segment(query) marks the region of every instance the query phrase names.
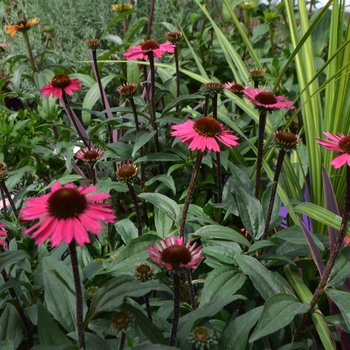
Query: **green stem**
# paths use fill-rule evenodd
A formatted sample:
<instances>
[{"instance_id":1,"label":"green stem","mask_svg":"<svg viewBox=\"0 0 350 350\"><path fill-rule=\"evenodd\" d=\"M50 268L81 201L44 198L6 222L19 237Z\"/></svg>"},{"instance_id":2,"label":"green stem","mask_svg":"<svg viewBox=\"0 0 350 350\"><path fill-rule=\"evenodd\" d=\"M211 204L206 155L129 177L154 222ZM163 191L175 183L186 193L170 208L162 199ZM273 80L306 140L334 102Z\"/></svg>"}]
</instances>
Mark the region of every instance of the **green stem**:
<instances>
[{"instance_id":1,"label":"green stem","mask_svg":"<svg viewBox=\"0 0 350 350\"><path fill-rule=\"evenodd\" d=\"M263 150L264 134L266 122L266 112L263 108L260 112L259 118L258 139L258 152L257 157L256 174L255 195L257 199L259 195L260 185L260 181L261 171L263 156Z\"/></svg>"},{"instance_id":2,"label":"green stem","mask_svg":"<svg viewBox=\"0 0 350 350\"><path fill-rule=\"evenodd\" d=\"M135 210L136 212L137 224L138 232L138 236L141 236L142 234L142 224L141 213L139 205L137 199L133 186L129 183L131 182L127 182L127 185L131 196L133 201Z\"/></svg>"},{"instance_id":3,"label":"green stem","mask_svg":"<svg viewBox=\"0 0 350 350\"><path fill-rule=\"evenodd\" d=\"M307 322L310 317L314 311L316 305L323 292L334 265L339 252L342 247L344 239L346 235L349 220L350 210L350 168L348 165L347 169L346 180L346 189L344 201L344 210L343 212L339 235L334 245L333 251L328 262L326 266L322 277L310 302L310 308L308 312L304 313L300 323L295 333L294 338L294 342L298 342L300 338L301 334L304 330Z\"/></svg>"},{"instance_id":4,"label":"green stem","mask_svg":"<svg viewBox=\"0 0 350 350\"><path fill-rule=\"evenodd\" d=\"M202 158L203 156L203 152L199 151L198 151L190 182L188 189L188 191L184 204L181 222L180 221L179 235L180 237L184 237L185 225L190 202L194 188L195 183L201 163Z\"/></svg>"},{"instance_id":5,"label":"green stem","mask_svg":"<svg viewBox=\"0 0 350 350\"><path fill-rule=\"evenodd\" d=\"M74 239L69 245L69 249L74 280L76 296L76 320L77 324L78 344L79 349L85 349L84 327L83 316L83 298L80 279L76 247Z\"/></svg>"},{"instance_id":6,"label":"green stem","mask_svg":"<svg viewBox=\"0 0 350 350\"><path fill-rule=\"evenodd\" d=\"M176 344L176 339L178 324L180 312L180 277L177 273L173 273L174 289L174 306L173 317L171 335L169 343L170 346L175 346Z\"/></svg>"},{"instance_id":7,"label":"green stem","mask_svg":"<svg viewBox=\"0 0 350 350\"><path fill-rule=\"evenodd\" d=\"M33 71L36 72L36 69L34 60L32 52L31 47L29 40L28 34L25 30L24 32L22 32L27 48L30 62L32 67Z\"/></svg>"}]
</instances>

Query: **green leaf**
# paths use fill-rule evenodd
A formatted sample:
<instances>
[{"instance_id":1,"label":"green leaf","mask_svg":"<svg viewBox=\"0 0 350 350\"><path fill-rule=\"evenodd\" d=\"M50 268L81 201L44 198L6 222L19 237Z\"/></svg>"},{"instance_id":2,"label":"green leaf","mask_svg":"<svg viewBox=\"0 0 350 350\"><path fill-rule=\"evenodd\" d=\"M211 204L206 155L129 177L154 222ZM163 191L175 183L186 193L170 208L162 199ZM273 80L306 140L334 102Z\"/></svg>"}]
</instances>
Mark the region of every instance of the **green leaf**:
<instances>
[{"instance_id":1,"label":"green leaf","mask_svg":"<svg viewBox=\"0 0 350 350\"><path fill-rule=\"evenodd\" d=\"M149 186L153 184L154 182L159 181L161 182L171 190L174 196L176 195L176 189L174 180L171 176L164 174L160 175L158 175L153 177L144 184L147 186Z\"/></svg>"},{"instance_id":2,"label":"green leaf","mask_svg":"<svg viewBox=\"0 0 350 350\"><path fill-rule=\"evenodd\" d=\"M154 244L155 241L159 240L159 236L151 234L146 234L132 240L128 245L124 247L119 251L116 260L114 260L106 271L106 273L110 273L115 276L128 273L134 275L135 269L139 263L144 262L149 256L147 249L150 245Z\"/></svg>"},{"instance_id":3,"label":"green leaf","mask_svg":"<svg viewBox=\"0 0 350 350\"><path fill-rule=\"evenodd\" d=\"M341 291L327 288L326 291L327 296L331 298L332 300L338 307L348 328L347 332L349 333L350 331L350 307L349 309L350 301L350 293L346 291Z\"/></svg>"},{"instance_id":4,"label":"green leaf","mask_svg":"<svg viewBox=\"0 0 350 350\"><path fill-rule=\"evenodd\" d=\"M235 294L243 285L246 279L245 275L232 268L232 266L221 266L216 268L207 275L200 298L200 303L201 307L205 304L217 300L221 299L222 300Z\"/></svg>"},{"instance_id":5,"label":"green leaf","mask_svg":"<svg viewBox=\"0 0 350 350\"><path fill-rule=\"evenodd\" d=\"M0 340L5 340L10 339L14 342L15 349L18 349L20 344L23 339L23 327L17 311L15 307L11 303L7 303L2 311L0 319Z\"/></svg>"},{"instance_id":6,"label":"green leaf","mask_svg":"<svg viewBox=\"0 0 350 350\"><path fill-rule=\"evenodd\" d=\"M260 317L262 312L263 308L262 306L255 308L236 318L231 322L229 323L227 327L223 333L222 338L220 344L220 349L231 350L242 349L246 349L248 344L247 343L250 332Z\"/></svg>"},{"instance_id":7,"label":"green leaf","mask_svg":"<svg viewBox=\"0 0 350 350\"><path fill-rule=\"evenodd\" d=\"M245 246L250 247L250 243L242 234L235 231L227 227L215 225L208 225L203 227L198 230L192 235L197 236L198 236L205 240L213 240L211 239L225 240L232 241L241 244Z\"/></svg>"},{"instance_id":8,"label":"green leaf","mask_svg":"<svg viewBox=\"0 0 350 350\"><path fill-rule=\"evenodd\" d=\"M39 341L41 345L58 345L67 344L72 345L71 341L69 340L58 326L56 322L53 319L51 315L47 310L41 302L39 298L36 303L38 307L38 333Z\"/></svg>"},{"instance_id":9,"label":"green leaf","mask_svg":"<svg viewBox=\"0 0 350 350\"><path fill-rule=\"evenodd\" d=\"M153 280L142 282L130 276L122 275L115 278L113 278L103 285L98 291L92 300L89 313L86 318L86 324L100 313L104 311L114 311L118 309L123 302L125 297L139 297L144 295L153 290L163 291L172 294L171 290L166 286L157 280Z\"/></svg>"},{"instance_id":10,"label":"green leaf","mask_svg":"<svg viewBox=\"0 0 350 350\"><path fill-rule=\"evenodd\" d=\"M242 170L230 163L230 169L234 177L232 180L232 184L241 219L244 226L248 231L250 235L254 237L256 240L260 238L263 233L265 225L265 221L263 216L262 207L259 200L255 197L250 179L247 176Z\"/></svg>"},{"instance_id":11,"label":"green leaf","mask_svg":"<svg viewBox=\"0 0 350 350\"><path fill-rule=\"evenodd\" d=\"M255 287L259 292L264 299L267 300L271 297L276 294L281 294L285 293L285 288L290 288L288 284L278 273L274 273L265 268L258 260L252 257L244 255L236 255L236 260L243 273L247 275L251 280Z\"/></svg>"},{"instance_id":12,"label":"green leaf","mask_svg":"<svg viewBox=\"0 0 350 350\"><path fill-rule=\"evenodd\" d=\"M154 221L157 234L162 238L167 237L171 229L173 226L173 220L168 217L164 212L155 207L154 210Z\"/></svg>"},{"instance_id":13,"label":"green leaf","mask_svg":"<svg viewBox=\"0 0 350 350\"><path fill-rule=\"evenodd\" d=\"M117 232L121 237L125 245L129 244L132 240L138 237L138 231L133 222L129 219L123 219L115 223L115 227Z\"/></svg>"},{"instance_id":14,"label":"green leaf","mask_svg":"<svg viewBox=\"0 0 350 350\"><path fill-rule=\"evenodd\" d=\"M301 275L298 269L294 266L290 265L286 265L284 269L285 274L288 281L291 285L298 296L303 303L310 303L313 296L311 292L305 284ZM315 325L318 334L320 338L325 349L330 350L334 350L333 343L331 338L328 326L322 315L315 311L312 315L312 320ZM318 308L317 304L315 308Z\"/></svg>"},{"instance_id":15,"label":"green leaf","mask_svg":"<svg viewBox=\"0 0 350 350\"><path fill-rule=\"evenodd\" d=\"M15 350L15 347L13 341L8 339L9 340L0 341L0 349L5 350Z\"/></svg>"},{"instance_id":16,"label":"green leaf","mask_svg":"<svg viewBox=\"0 0 350 350\"><path fill-rule=\"evenodd\" d=\"M3 270L6 266L17 262L23 259L25 259L29 257L25 250L17 250L15 251L7 251L1 252L0 257L0 270Z\"/></svg>"},{"instance_id":17,"label":"green leaf","mask_svg":"<svg viewBox=\"0 0 350 350\"><path fill-rule=\"evenodd\" d=\"M180 348L171 346L155 344L152 344L148 345L140 345L135 347L135 350L181 350Z\"/></svg>"},{"instance_id":18,"label":"green leaf","mask_svg":"<svg viewBox=\"0 0 350 350\"><path fill-rule=\"evenodd\" d=\"M299 342L295 342L297 343L293 343L287 344L279 348L278 350L309 350L309 346L307 344Z\"/></svg>"},{"instance_id":19,"label":"green leaf","mask_svg":"<svg viewBox=\"0 0 350 350\"><path fill-rule=\"evenodd\" d=\"M151 140L156 133L156 131L154 130L150 132L148 131L140 131L137 133L135 143L132 152L132 158L134 158L138 150L143 146L150 140Z\"/></svg>"},{"instance_id":20,"label":"green leaf","mask_svg":"<svg viewBox=\"0 0 350 350\"><path fill-rule=\"evenodd\" d=\"M127 303L126 302L123 306L126 310L133 314L135 321L135 323L138 327L143 333L144 335L151 343L164 344L166 343L166 341L162 331L141 311L132 305Z\"/></svg>"},{"instance_id":21,"label":"green leaf","mask_svg":"<svg viewBox=\"0 0 350 350\"><path fill-rule=\"evenodd\" d=\"M229 297L223 300L215 301L205 304L202 308L201 306L197 309L180 318L179 321L178 333L177 336L178 344L181 349L183 344L187 341L187 338L194 324L198 319L206 317L211 317L218 313L223 307L232 302L238 299L246 299L241 295L234 295L236 296Z\"/></svg>"},{"instance_id":22,"label":"green leaf","mask_svg":"<svg viewBox=\"0 0 350 350\"><path fill-rule=\"evenodd\" d=\"M300 204L294 208L295 212L299 213L304 214L315 220L328 226L330 226L338 230L340 229L341 221L341 217L331 212L324 208L313 203L307 202ZM348 232L350 235L350 230L348 227Z\"/></svg>"},{"instance_id":23,"label":"green leaf","mask_svg":"<svg viewBox=\"0 0 350 350\"><path fill-rule=\"evenodd\" d=\"M75 330L76 318L76 304L75 287L71 268L62 261L59 261L48 256L43 259L42 266L45 300L48 310L51 314L67 331L71 331ZM84 306L84 315L86 312L86 303Z\"/></svg>"},{"instance_id":24,"label":"green leaf","mask_svg":"<svg viewBox=\"0 0 350 350\"><path fill-rule=\"evenodd\" d=\"M136 164L140 162L152 162L156 161L163 162L177 162L182 160L180 157L174 154L168 153L164 153L158 152L160 153L152 153L136 160L135 163Z\"/></svg>"},{"instance_id":25,"label":"green leaf","mask_svg":"<svg viewBox=\"0 0 350 350\"><path fill-rule=\"evenodd\" d=\"M258 324L250 338L249 341L251 343L263 337L273 333L286 326L291 323L295 316L300 313L300 314L305 313L310 309L310 305L301 303L298 299L290 295L286 294L275 294L268 299L264 305L263 311L260 319Z\"/></svg>"},{"instance_id":26,"label":"green leaf","mask_svg":"<svg viewBox=\"0 0 350 350\"><path fill-rule=\"evenodd\" d=\"M350 276L350 247L349 245L340 251L332 270L330 274L329 278L327 282L327 287L329 287L337 285L342 285L346 279Z\"/></svg>"},{"instance_id":27,"label":"green leaf","mask_svg":"<svg viewBox=\"0 0 350 350\"><path fill-rule=\"evenodd\" d=\"M171 199L164 195L159 193L141 193L139 196L140 198L145 200L151 203L166 214L166 215L178 224L179 224L180 220L180 216L181 214L180 209L177 203Z\"/></svg>"},{"instance_id":28,"label":"green leaf","mask_svg":"<svg viewBox=\"0 0 350 350\"><path fill-rule=\"evenodd\" d=\"M91 110L99 98L101 98L100 90L97 82L95 82L93 86L88 90L84 98L83 104L82 108L84 109ZM101 79L101 82L104 89L108 83L116 77L116 75L114 74L109 74ZM84 124L90 124L91 120L91 114L84 110L82 112L82 119L84 122Z\"/></svg>"}]
</instances>

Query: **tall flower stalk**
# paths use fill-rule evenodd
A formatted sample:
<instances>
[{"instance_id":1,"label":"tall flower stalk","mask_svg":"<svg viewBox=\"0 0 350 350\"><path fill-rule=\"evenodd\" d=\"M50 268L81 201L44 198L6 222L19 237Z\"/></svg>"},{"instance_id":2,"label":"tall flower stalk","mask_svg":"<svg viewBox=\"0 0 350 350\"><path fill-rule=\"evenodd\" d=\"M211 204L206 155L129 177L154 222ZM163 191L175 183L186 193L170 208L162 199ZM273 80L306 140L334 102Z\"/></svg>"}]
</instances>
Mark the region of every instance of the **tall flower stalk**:
<instances>
[{"instance_id":1,"label":"tall flower stalk","mask_svg":"<svg viewBox=\"0 0 350 350\"><path fill-rule=\"evenodd\" d=\"M206 150L211 151L220 152L219 141L228 147L237 146L239 145L237 141L238 137L232 135L232 131L225 130L224 125L220 123L211 116L206 116L200 118L195 121L189 120L183 123L171 126L174 131L170 132L172 136L182 139L182 143L189 143L189 150L198 150L194 167L184 205L182 217L179 230L180 237L184 237L185 226L187 214L195 183L197 177L204 151Z\"/></svg>"},{"instance_id":2,"label":"tall flower stalk","mask_svg":"<svg viewBox=\"0 0 350 350\"><path fill-rule=\"evenodd\" d=\"M255 195L257 198L259 197L261 172L263 156L263 149L264 137L267 114L267 112L270 112L276 109L288 108L292 108L293 102L285 101L287 97L283 96L276 96L267 90L260 90L256 88L254 89L249 87L245 89L245 97L253 103L259 111L258 141L258 145L256 167Z\"/></svg>"},{"instance_id":3,"label":"tall flower stalk","mask_svg":"<svg viewBox=\"0 0 350 350\"><path fill-rule=\"evenodd\" d=\"M179 41L180 41L182 37L182 33L178 31L174 32L166 32L165 36L169 42L170 42L175 45L174 50L175 71L176 73L176 97L180 97L180 75L179 64L178 49L177 45ZM176 113L178 113L178 105L176 108Z\"/></svg>"},{"instance_id":4,"label":"tall flower stalk","mask_svg":"<svg viewBox=\"0 0 350 350\"><path fill-rule=\"evenodd\" d=\"M265 222L265 226L263 234L260 240L265 240L267 237L269 229L273 208L277 189L279 177L281 172L283 163L286 153L295 150L296 146L301 140L300 138L292 133L285 131L278 131L273 133L274 138L276 146L280 148L278 156L272 187L269 204L268 210ZM263 249L259 250L259 255L262 253Z\"/></svg>"},{"instance_id":5,"label":"tall flower stalk","mask_svg":"<svg viewBox=\"0 0 350 350\"><path fill-rule=\"evenodd\" d=\"M138 237L142 235L142 220L140 208L136 194L133 186L131 182L132 182L137 175L138 171L138 168L131 162L124 162L126 163L121 163L117 170L115 174L117 179L117 180L125 182L127 185L133 202L136 215L138 233Z\"/></svg>"},{"instance_id":6,"label":"tall flower stalk","mask_svg":"<svg viewBox=\"0 0 350 350\"><path fill-rule=\"evenodd\" d=\"M19 21L17 24L11 25L6 26L6 34L11 34L12 38L16 37L17 32L21 32L23 35L24 40L26 44L27 49L30 63L34 72L37 70L35 64L29 39L28 34L29 29L33 26L39 23L39 19L34 18L29 20L28 21L24 20Z\"/></svg>"},{"instance_id":7,"label":"tall flower stalk","mask_svg":"<svg viewBox=\"0 0 350 350\"><path fill-rule=\"evenodd\" d=\"M80 138L86 147L90 149L92 145L88 142L89 136L85 129L72 109L68 105L68 101L66 95L73 96L73 92L81 89L82 81L76 78L71 79L67 74L63 73L56 73L51 80L51 82L45 85L41 88L40 92L42 96L51 97L58 97L59 100L66 113L77 132Z\"/></svg>"},{"instance_id":8,"label":"tall flower stalk","mask_svg":"<svg viewBox=\"0 0 350 350\"><path fill-rule=\"evenodd\" d=\"M124 53L124 57L128 60L137 59L149 60L151 84L150 89L150 120L152 128L156 132L154 136L155 150L157 153L161 151L160 150L158 135L158 130L156 120L155 95L155 70L154 59L155 57L159 58L163 56L161 55L166 52L173 53L175 49L175 45L169 42L164 43L160 44L153 40L146 40L145 42L135 46L130 49Z\"/></svg>"},{"instance_id":9,"label":"tall flower stalk","mask_svg":"<svg viewBox=\"0 0 350 350\"><path fill-rule=\"evenodd\" d=\"M217 113L218 94L222 94L225 88L224 84L216 82L212 82L208 83L202 84L201 89L202 94L206 95L211 97L212 107L212 115L215 120L218 120ZM221 204L222 200L222 183L221 162L220 151L215 153L216 159L216 170L217 194L217 198L216 202Z\"/></svg>"},{"instance_id":10,"label":"tall flower stalk","mask_svg":"<svg viewBox=\"0 0 350 350\"><path fill-rule=\"evenodd\" d=\"M51 188L51 192L40 197L28 199L25 203L25 208L22 208L21 215L22 220L32 220L39 219L41 220L23 232L24 235L31 233L37 244L42 244L50 237L52 247L58 246L63 242L68 243L70 253L76 292L76 312L78 343L79 348L85 348L83 316L83 302L76 249L76 242L81 246L90 242L90 240L87 230L98 235L103 228L100 221L114 223L116 218L109 204L97 202L111 197L106 193L91 194L97 190L97 185L87 188L79 187L77 190L73 184L61 185L56 181Z\"/></svg>"},{"instance_id":11,"label":"tall flower stalk","mask_svg":"<svg viewBox=\"0 0 350 350\"><path fill-rule=\"evenodd\" d=\"M193 244L189 241L184 245L184 237L176 238L175 235L164 239L150 247L146 250L150 253L150 259L160 267L162 267L171 272L173 276L173 288L174 296L173 298L174 308L171 333L169 343L170 346L175 346L180 312L180 284L181 280L180 277L185 270L195 270L203 258L202 253L202 248Z\"/></svg>"}]
</instances>

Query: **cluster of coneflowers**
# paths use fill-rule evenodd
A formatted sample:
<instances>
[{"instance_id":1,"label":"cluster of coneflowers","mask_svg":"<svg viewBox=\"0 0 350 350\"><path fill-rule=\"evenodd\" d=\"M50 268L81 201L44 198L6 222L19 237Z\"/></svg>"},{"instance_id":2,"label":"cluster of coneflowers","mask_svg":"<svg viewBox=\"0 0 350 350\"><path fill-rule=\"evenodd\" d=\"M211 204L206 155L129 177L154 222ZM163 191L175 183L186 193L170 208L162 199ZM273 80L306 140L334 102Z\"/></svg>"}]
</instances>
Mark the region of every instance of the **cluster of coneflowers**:
<instances>
[{"instance_id":1,"label":"cluster of coneflowers","mask_svg":"<svg viewBox=\"0 0 350 350\"><path fill-rule=\"evenodd\" d=\"M96 164L104 154L104 150L93 145L83 125L70 106L68 99L76 91L80 90L83 84L79 79L70 77L64 73L57 73L41 90L41 96L57 97L84 145L75 155L86 164L86 174L74 163L74 169L93 184L84 181L78 188L73 184L61 185L57 180L51 187L50 192L39 197L26 200L17 218L29 222L38 220L34 225L24 230L23 235L31 234L37 244L44 244L49 238L52 248L64 243L69 245L77 298L77 322L78 344L81 349L85 347L82 305L83 301L77 260L76 245L90 244L90 233L97 235L106 228L101 223L114 223L116 218L112 205L104 201L110 198L109 193L97 192ZM255 195L259 198L266 120L269 112L279 109L291 109L293 102L287 101L285 96L277 96L270 91L258 89L258 84L252 87L231 82L224 84L213 82L202 85L201 91L205 96L204 115L194 120L188 120L171 126L171 135L184 143L188 143L189 150L197 151L196 158L184 205L178 236L168 237L149 247L150 258L155 264L171 273L173 278L174 302L174 311L169 345L175 346L180 309L180 285L182 277L188 281L191 306L196 307L195 295L191 281L190 270L195 270L204 258L201 246L189 240L185 243L185 229L186 219L198 172L205 152L216 152L218 186L217 190L218 202L221 202L221 176L220 153L222 145L229 148L239 145L237 136L217 119L217 96L226 90L249 100L259 111L258 140L256 170ZM149 117L151 130L154 134L154 152L161 152L158 134L155 100L155 81L156 71L155 60L161 58L164 53L174 54L176 66L177 96L179 96L179 71L176 45L181 37L181 32L168 32L165 37L170 41L162 44L149 39L133 47L123 54L127 60L148 60L150 72L144 71L145 80L150 82L144 94L146 100L150 105ZM323 290L345 237L350 209L350 136L325 134L331 141L318 139L319 144L327 149L342 154L332 161L331 165L338 168L347 163L348 167L344 212L341 229L336 245L319 286L311 303L311 311L305 314L296 334L297 337L303 329ZM286 153L294 150L301 139L296 135L285 130L273 132L273 138L279 150L270 201L262 239L267 239L271 216L282 165ZM142 218L136 194L131 183L137 176L139 169L130 161L120 163L115 172L117 180L126 182L134 203L136 212L138 233L142 236ZM128 101L133 112L136 134L140 129L138 115L133 97L138 87L136 82L123 82L116 91ZM27 31L39 21L35 18L28 21L22 21L7 27L6 32L14 37L19 32L23 33L28 48L31 65L35 71L35 63L32 56ZM96 51L100 43L98 39L88 40L89 53L93 66L95 77L99 85L101 100L105 110L110 107L100 80L96 57ZM114 314L112 322L125 335L129 322L128 315L123 312ZM193 332L197 345L202 346L201 337L209 343L213 341L211 332L204 327L197 327ZM0 246L5 245L7 233L5 226L0 223ZM147 264L138 266L138 274L143 277L148 276L150 271ZM4 195L11 203L11 196L6 192L5 177L0 177L0 184ZM253 69L250 74L255 82L261 78L261 72ZM109 129L109 140L113 143L116 139L116 131ZM140 163L140 181L144 181L143 165ZM210 98L212 111L209 113Z\"/></svg>"}]
</instances>

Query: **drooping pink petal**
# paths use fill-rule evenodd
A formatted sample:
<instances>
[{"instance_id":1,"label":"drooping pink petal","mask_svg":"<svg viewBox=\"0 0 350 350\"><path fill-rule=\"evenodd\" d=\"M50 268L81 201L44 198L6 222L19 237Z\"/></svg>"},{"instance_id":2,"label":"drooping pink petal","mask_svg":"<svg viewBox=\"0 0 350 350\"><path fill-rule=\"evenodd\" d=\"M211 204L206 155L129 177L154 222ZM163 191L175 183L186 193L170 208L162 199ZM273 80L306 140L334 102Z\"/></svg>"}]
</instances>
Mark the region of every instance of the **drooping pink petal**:
<instances>
[{"instance_id":1,"label":"drooping pink petal","mask_svg":"<svg viewBox=\"0 0 350 350\"><path fill-rule=\"evenodd\" d=\"M29 199L25 202L25 206L21 211L20 217L24 220L28 220L41 219L30 228L25 230L23 234L33 233L31 237L36 239L36 244L41 244L51 237L51 246L58 246L61 242L68 243L74 241L80 245L90 242L87 230L98 236L103 228L101 222L112 223L116 220L111 204L97 202L109 198L109 194L103 192L89 195L91 193L97 190L97 185L87 189L80 187L77 190L73 184L67 184L63 186L57 181L51 187L51 192L40 197Z\"/></svg>"}]
</instances>

